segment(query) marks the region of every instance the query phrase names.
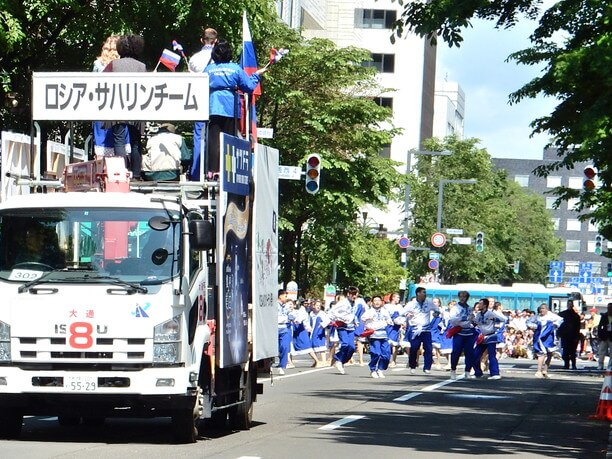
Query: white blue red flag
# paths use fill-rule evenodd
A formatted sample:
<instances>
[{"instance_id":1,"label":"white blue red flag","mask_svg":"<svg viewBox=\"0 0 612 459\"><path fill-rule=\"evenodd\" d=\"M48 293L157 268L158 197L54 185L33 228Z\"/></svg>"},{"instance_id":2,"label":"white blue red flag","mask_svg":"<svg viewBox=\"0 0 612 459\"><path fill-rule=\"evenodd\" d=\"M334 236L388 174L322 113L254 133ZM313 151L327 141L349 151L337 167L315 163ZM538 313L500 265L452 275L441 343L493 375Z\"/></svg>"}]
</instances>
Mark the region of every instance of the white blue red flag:
<instances>
[{"instance_id":1,"label":"white blue red flag","mask_svg":"<svg viewBox=\"0 0 612 459\"><path fill-rule=\"evenodd\" d=\"M241 66L247 75L251 75L257 71L257 60L255 51L247 18L246 11L243 12L243 46L241 58ZM246 132L246 113L248 111L250 122L249 121L250 133L255 144L257 141L256 108L256 97L261 95L261 86L259 83L253 92L250 98L250 106L248 110L242 109L242 117L241 121L242 129Z\"/></svg>"},{"instance_id":2,"label":"white blue red flag","mask_svg":"<svg viewBox=\"0 0 612 459\"><path fill-rule=\"evenodd\" d=\"M280 61L289 51L288 49L281 48L279 49L271 48L270 54L270 58L269 62L270 64L274 64Z\"/></svg>"},{"instance_id":3,"label":"white blue red flag","mask_svg":"<svg viewBox=\"0 0 612 459\"><path fill-rule=\"evenodd\" d=\"M172 71L176 71L175 70L180 61L181 56L167 49L164 49L161 56L159 60L162 64Z\"/></svg>"},{"instance_id":4,"label":"white blue red flag","mask_svg":"<svg viewBox=\"0 0 612 459\"><path fill-rule=\"evenodd\" d=\"M185 59L185 54L182 45L175 40L172 41L173 51L179 52Z\"/></svg>"}]
</instances>

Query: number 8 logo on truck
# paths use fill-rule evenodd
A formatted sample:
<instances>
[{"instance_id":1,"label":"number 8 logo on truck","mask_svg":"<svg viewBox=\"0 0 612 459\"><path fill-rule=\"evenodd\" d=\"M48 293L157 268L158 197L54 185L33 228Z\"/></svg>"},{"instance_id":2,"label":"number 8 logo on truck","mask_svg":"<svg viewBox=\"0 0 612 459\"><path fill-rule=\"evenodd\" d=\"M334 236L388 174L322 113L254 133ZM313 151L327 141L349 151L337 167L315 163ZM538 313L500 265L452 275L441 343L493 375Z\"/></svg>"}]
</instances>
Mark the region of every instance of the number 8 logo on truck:
<instances>
[{"instance_id":1,"label":"number 8 logo on truck","mask_svg":"<svg viewBox=\"0 0 612 459\"><path fill-rule=\"evenodd\" d=\"M86 322L75 322L70 324L69 333L70 331L69 346L78 349L86 349L90 348L93 344L93 339L92 335L93 331L93 327L90 323Z\"/></svg>"}]
</instances>

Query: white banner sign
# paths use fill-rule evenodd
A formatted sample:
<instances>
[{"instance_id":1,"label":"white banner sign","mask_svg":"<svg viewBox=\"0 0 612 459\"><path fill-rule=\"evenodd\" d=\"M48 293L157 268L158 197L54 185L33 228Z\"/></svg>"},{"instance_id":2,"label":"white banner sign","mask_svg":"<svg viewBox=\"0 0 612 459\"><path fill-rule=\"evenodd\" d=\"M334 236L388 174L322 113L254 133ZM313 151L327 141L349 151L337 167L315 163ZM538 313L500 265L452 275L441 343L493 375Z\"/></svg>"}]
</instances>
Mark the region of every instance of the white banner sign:
<instances>
[{"instance_id":1,"label":"white banner sign","mask_svg":"<svg viewBox=\"0 0 612 459\"><path fill-rule=\"evenodd\" d=\"M32 84L32 111L34 120L93 121L202 121L208 120L209 110L209 84L208 75L204 73L176 73L162 72L158 73L66 72L34 72Z\"/></svg>"}]
</instances>

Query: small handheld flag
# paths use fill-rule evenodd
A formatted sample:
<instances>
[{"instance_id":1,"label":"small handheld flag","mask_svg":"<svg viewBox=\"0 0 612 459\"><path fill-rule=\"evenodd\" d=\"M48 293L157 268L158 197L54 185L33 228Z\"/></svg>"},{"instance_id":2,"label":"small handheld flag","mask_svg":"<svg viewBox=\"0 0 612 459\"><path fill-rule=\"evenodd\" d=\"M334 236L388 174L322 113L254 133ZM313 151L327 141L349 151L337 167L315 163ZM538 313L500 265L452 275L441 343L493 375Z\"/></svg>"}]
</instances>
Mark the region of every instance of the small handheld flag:
<instances>
[{"instance_id":1,"label":"small handheld flag","mask_svg":"<svg viewBox=\"0 0 612 459\"><path fill-rule=\"evenodd\" d=\"M182 57L186 59L186 57L182 45L175 40L172 41L173 51L176 51L180 53Z\"/></svg>"},{"instance_id":2,"label":"small handheld flag","mask_svg":"<svg viewBox=\"0 0 612 459\"><path fill-rule=\"evenodd\" d=\"M285 55L289 53L288 49L281 48L279 49L271 48L270 53L270 58L269 62L270 64L274 64L280 61Z\"/></svg>"},{"instance_id":3,"label":"small handheld flag","mask_svg":"<svg viewBox=\"0 0 612 459\"><path fill-rule=\"evenodd\" d=\"M162 64L172 71L176 71L175 70L180 61L181 56L167 49L164 49L161 56L159 60Z\"/></svg>"}]
</instances>

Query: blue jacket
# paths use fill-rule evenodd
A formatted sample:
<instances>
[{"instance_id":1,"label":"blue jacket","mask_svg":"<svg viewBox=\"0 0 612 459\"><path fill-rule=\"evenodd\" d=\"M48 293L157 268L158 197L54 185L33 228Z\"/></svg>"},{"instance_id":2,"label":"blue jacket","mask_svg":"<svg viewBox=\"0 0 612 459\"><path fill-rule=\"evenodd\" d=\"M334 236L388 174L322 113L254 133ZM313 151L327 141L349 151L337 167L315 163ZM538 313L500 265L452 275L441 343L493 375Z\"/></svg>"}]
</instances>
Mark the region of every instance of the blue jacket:
<instances>
[{"instance_id":1,"label":"blue jacket","mask_svg":"<svg viewBox=\"0 0 612 459\"><path fill-rule=\"evenodd\" d=\"M209 76L210 98L210 115L215 115L227 117L234 117L235 98L236 88L248 93L253 93L260 80L260 76L255 73L249 77L244 70L236 63L211 63L204 70ZM241 116L239 112L235 116Z\"/></svg>"}]
</instances>

